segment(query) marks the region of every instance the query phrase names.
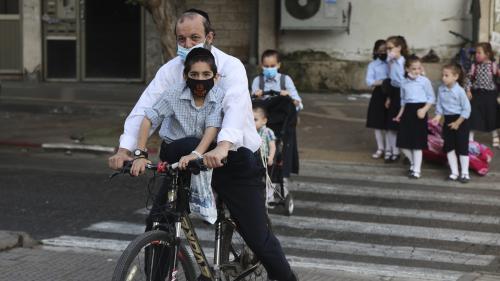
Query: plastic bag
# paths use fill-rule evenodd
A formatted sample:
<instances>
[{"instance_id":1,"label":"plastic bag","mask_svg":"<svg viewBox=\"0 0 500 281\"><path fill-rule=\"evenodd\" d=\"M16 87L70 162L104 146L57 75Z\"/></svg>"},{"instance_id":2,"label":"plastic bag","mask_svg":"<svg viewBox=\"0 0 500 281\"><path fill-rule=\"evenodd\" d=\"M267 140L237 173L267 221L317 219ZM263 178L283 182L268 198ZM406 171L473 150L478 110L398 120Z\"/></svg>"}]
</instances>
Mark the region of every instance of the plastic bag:
<instances>
[{"instance_id":1,"label":"plastic bag","mask_svg":"<svg viewBox=\"0 0 500 281\"><path fill-rule=\"evenodd\" d=\"M210 169L207 171L202 171L197 175L192 174L191 179L191 194L189 203L190 207L191 213L208 222L212 224L216 221L217 217L217 212L214 194L211 187L212 170Z\"/></svg>"}]
</instances>

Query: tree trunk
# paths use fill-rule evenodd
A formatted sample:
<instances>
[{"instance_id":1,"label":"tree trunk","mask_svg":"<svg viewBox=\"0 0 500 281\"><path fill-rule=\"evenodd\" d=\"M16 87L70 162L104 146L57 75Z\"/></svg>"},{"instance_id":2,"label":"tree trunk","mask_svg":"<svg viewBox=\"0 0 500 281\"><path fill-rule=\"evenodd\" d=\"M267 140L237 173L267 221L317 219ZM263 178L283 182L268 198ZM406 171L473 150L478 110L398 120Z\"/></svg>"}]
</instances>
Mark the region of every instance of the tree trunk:
<instances>
[{"instance_id":1,"label":"tree trunk","mask_svg":"<svg viewBox=\"0 0 500 281\"><path fill-rule=\"evenodd\" d=\"M176 51L177 47L176 38L174 31L178 14L185 9L185 0L144 0L142 4L152 16L158 31L160 34L160 39L162 47L162 59L164 63L176 56Z\"/></svg>"}]
</instances>

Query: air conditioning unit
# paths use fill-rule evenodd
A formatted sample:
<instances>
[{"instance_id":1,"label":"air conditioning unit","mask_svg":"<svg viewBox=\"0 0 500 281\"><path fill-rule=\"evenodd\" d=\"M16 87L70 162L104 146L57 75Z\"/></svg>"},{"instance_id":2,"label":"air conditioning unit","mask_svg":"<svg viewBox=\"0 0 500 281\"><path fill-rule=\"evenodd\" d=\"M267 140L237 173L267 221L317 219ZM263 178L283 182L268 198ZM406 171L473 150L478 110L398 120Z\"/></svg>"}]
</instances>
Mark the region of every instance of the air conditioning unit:
<instances>
[{"instance_id":1,"label":"air conditioning unit","mask_svg":"<svg viewBox=\"0 0 500 281\"><path fill-rule=\"evenodd\" d=\"M286 30L340 30L349 32L352 7L351 3L347 0L281 0L281 29Z\"/></svg>"}]
</instances>

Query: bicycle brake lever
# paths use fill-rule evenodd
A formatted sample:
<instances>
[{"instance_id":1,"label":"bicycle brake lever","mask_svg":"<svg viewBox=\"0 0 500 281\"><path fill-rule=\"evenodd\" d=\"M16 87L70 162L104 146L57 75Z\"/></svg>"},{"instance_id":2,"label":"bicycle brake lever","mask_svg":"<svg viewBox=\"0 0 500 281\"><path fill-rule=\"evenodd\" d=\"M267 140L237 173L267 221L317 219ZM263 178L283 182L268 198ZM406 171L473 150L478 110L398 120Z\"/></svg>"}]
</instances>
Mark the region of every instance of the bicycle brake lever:
<instances>
[{"instance_id":1,"label":"bicycle brake lever","mask_svg":"<svg viewBox=\"0 0 500 281\"><path fill-rule=\"evenodd\" d=\"M108 181L110 181L116 176L122 173L123 172L115 172L108 177Z\"/></svg>"}]
</instances>

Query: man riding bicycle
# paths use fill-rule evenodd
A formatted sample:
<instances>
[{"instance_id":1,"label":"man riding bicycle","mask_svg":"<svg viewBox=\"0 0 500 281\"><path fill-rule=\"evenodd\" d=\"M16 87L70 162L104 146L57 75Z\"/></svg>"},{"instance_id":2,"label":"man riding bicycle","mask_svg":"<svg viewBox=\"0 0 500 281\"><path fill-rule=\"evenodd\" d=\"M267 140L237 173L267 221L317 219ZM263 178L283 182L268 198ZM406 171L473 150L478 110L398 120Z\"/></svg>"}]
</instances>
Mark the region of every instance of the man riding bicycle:
<instances>
[{"instance_id":1,"label":"man riding bicycle","mask_svg":"<svg viewBox=\"0 0 500 281\"><path fill-rule=\"evenodd\" d=\"M117 153L109 158L109 166L114 169L121 169L125 160L134 160L131 156L132 151L139 155L144 152L136 151L139 130L146 109L151 108L164 91L183 81L184 58L195 47L202 47L210 50L215 58L220 79L218 84L225 92L222 102L224 116L221 129L217 137L217 147L203 155L204 163L208 168L214 168L212 186L225 203L237 224L245 241L266 268L270 279L286 281L297 280L288 263L277 239L268 227L267 218L262 192L265 187L262 177L264 170L257 154L261 141L254 124L250 98L247 87L248 83L244 65L237 59L212 46L214 35L208 16L205 12L191 9L182 14L177 22L175 31L178 44L178 56L166 63L159 71L143 93L125 122L124 132L120 138L120 147ZM227 158L227 164L223 165L222 161Z\"/></svg>"}]
</instances>

